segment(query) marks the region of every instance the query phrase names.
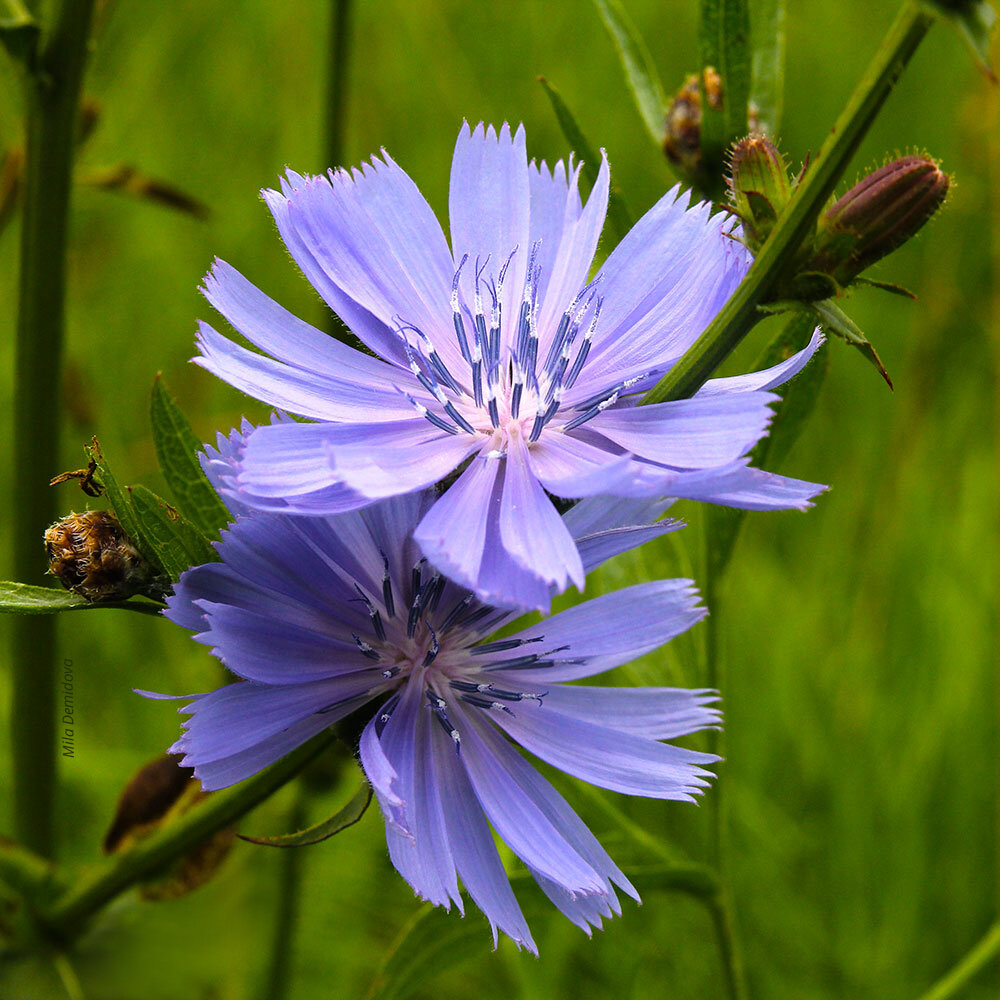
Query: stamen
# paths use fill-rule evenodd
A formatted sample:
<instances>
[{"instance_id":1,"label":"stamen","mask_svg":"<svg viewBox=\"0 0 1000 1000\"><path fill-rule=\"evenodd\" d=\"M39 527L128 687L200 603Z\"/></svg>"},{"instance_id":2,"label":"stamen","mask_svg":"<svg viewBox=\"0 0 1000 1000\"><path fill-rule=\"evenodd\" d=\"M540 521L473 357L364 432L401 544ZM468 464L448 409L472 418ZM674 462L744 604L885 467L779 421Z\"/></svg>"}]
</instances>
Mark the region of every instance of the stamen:
<instances>
[{"instance_id":1,"label":"stamen","mask_svg":"<svg viewBox=\"0 0 1000 1000\"><path fill-rule=\"evenodd\" d=\"M486 605L477 609L457 624L464 629L469 629L495 610L491 606Z\"/></svg>"},{"instance_id":2,"label":"stamen","mask_svg":"<svg viewBox=\"0 0 1000 1000\"><path fill-rule=\"evenodd\" d=\"M390 573L388 556L383 552L381 552L383 561L384 571L382 586L383 603L387 614L390 619L394 618L395 611L394 598Z\"/></svg>"},{"instance_id":3,"label":"stamen","mask_svg":"<svg viewBox=\"0 0 1000 1000\"><path fill-rule=\"evenodd\" d=\"M436 719L455 744L457 753L460 749L461 737L457 729L453 726L448 717L446 711L447 704L444 699L435 694L429 687L426 692L429 700L429 706L433 711Z\"/></svg>"},{"instance_id":4,"label":"stamen","mask_svg":"<svg viewBox=\"0 0 1000 1000\"><path fill-rule=\"evenodd\" d=\"M645 372L641 374L625 380L575 405L575 409L582 411L600 403L612 395L618 394L619 395L640 382L653 372Z\"/></svg>"},{"instance_id":5,"label":"stamen","mask_svg":"<svg viewBox=\"0 0 1000 1000\"><path fill-rule=\"evenodd\" d=\"M385 641L386 634L383 622L380 613L368 597L357 583L355 583L355 588L368 610L373 629L379 641Z\"/></svg>"},{"instance_id":6,"label":"stamen","mask_svg":"<svg viewBox=\"0 0 1000 1000\"><path fill-rule=\"evenodd\" d=\"M474 597L473 593L468 593L460 600L449 613L439 627L439 631L443 633L452 626L459 616L465 612L468 607L472 604Z\"/></svg>"},{"instance_id":7,"label":"stamen","mask_svg":"<svg viewBox=\"0 0 1000 1000\"><path fill-rule=\"evenodd\" d=\"M603 298L598 298L594 313L586 332L579 352L565 383L567 389L572 388L583 367L589 353L593 337L603 304Z\"/></svg>"},{"instance_id":8,"label":"stamen","mask_svg":"<svg viewBox=\"0 0 1000 1000\"><path fill-rule=\"evenodd\" d=\"M569 431L590 420L616 403L620 394L617 391L597 405L592 407L585 412L575 417L562 426L563 431Z\"/></svg>"},{"instance_id":9,"label":"stamen","mask_svg":"<svg viewBox=\"0 0 1000 1000\"><path fill-rule=\"evenodd\" d=\"M432 642L426 654L422 664L425 668L432 663L440 651L440 644L436 634L428 622L427 627L431 635Z\"/></svg>"},{"instance_id":10,"label":"stamen","mask_svg":"<svg viewBox=\"0 0 1000 1000\"><path fill-rule=\"evenodd\" d=\"M476 434L475 429L463 415L458 411L453 403L449 401L444 404L444 410L453 421L463 430L470 434Z\"/></svg>"},{"instance_id":11,"label":"stamen","mask_svg":"<svg viewBox=\"0 0 1000 1000\"><path fill-rule=\"evenodd\" d=\"M439 429L453 435L460 433L459 428L447 422L440 416L418 402L409 393L404 393L407 399L418 413Z\"/></svg>"},{"instance_id":12,"label":"stamen","mask_svg":"<svg viewBox=\"0 0 1000 1000\"><path fill-rule=\"evenodd\" d=\"M393 666L381 672L381 676L386 679L390 679L396 676L401 672L401 668L398 666Z\"/></svg>"},{"instance_id":13,"label":"stamen","mask_svg":"<svg viewBox=\"0 0 1000 1000\"><path fill-rule=\"evenodd\" d=\"M538 440L544 427L554 416L557 412L561 403L562 391L562 387L559 387L556 391L554 396L544 412L536 415L529 437L529 443L533 443Z\"/></svg>"},{"instance_id":14,"label":"stamen","mask_svg":"<svg viewBox=\"0 0 1000 1000\"><path fill-rule=\"evenodd\" d=\"M393 712L397 706L400 700L400 694L393 694L384 704L375 721L375 732L377 737L381 738L382 733Z\"/></svg>"},{"instance_id":15,"label":"stamen","mask_svg":"<svg viewBox=\"0 0 1000 1000\"><path fill-rule=\"evenodd\" d=\"M468 651L473 655L487 655L491 653L514 648L527 644L543 641L545 636L538 636L526 639L505 639L471 647Z\"/></svg>"},{"instance_id":16,"label":"stamen","mask_svg":"<svg viewBox=\"0 0 1000 1000\"><path fill-rule=\"evenodd\" d=\"M465 253L454 275L450 302L453 314L454 326L461 354L467 363L471 363L471 357L462 314L459 301L458 291L461 272L469 256Z\"/></svg>"},{"instance_id":17,"label":"stamen","mask_svg":"<svg viewBox=\"0 0 1000 1000\"><path fill-rule=\"evenodd\" d=\"M463 694L460 698L464 701L475 706L489 710L495 710L503 711L514 718L514 713L502 701L495 701L472 694Z\"/></svg>"},{"instance_id":18,"label":"stamen","mask_svg":"<svg viewBox=\"0 0 1000 1000\"><path fill-rule=\"evenodd\" d=\"M381 660L381 655L368 643L355 633L352 633L352 637L363 655L367 658L377 662Z\"/></svg>"},{"instance_id":19,"label":"stamen","mask_svg":"<svg viewBox=\"0 0 1000 1000\"><path fill-rule=\"evenodd\" d=\"M427 562L426 557L421 557L414 565L411 571L411 590L414 595L420 590L421 585L422 567Z\"/></svg>"}]
</instances>

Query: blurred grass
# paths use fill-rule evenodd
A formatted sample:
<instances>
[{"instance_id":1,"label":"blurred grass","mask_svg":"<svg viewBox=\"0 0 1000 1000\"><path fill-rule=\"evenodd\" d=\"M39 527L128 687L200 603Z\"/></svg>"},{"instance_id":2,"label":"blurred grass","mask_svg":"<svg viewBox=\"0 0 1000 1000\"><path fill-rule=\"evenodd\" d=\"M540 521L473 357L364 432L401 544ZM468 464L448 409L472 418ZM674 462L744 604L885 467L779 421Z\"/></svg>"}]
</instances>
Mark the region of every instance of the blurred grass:
<instances>
[{"instance_id":1,"label":"blurred grass","mask_svg":"<svg viewBox=\"0 0 1000 1000\"><path fill-rule=\"evenodd\" d=\"M898 387L891 395L861 360L836 344L819 409L783 471L833 485L810 514L751 515L717 607L728 664L726 768L734 832L733 868L752 991L756 997L913 998L978 940L997 907L997 333L1000 323L1000 98L977 73L957 39L937 28L918 55L857 158L858 170L905 146L928 148L959 180L946 212L879 274L919 291L916 305L872 293L854 297L848 308L877 345ZM116 4L96 50L87 90L104 109L80 168L129 162L208 203L207 224L120 196L80 189L74 206L68 352L73 388L51 390L66 412L63 468L77 467L93 432L122 476L159 486L147 420L149 388L159 369L204 438L262 409L190 365L195 318L211 314L195 288L216 253L304 318L319 321L320 303L292 266L256 193L283 169L320 170L326 3ZM531 154L556 159L566 151L537 74L557 85L594 143L607 148L615 176L634 212L645 210L672 181L632 105L599 18L588 0L504 4L357 2L347 142L353 162L385 145L445 215L450 150L461 118L525 121ZM61 762L60 835L66 860L91 861L123 782L175 738L179 717L130 693L133 686L184 693L216 686L215 661L170 625L107 613L62 622L60 644L76 671L77 755ZM74 959L87 1000L253 997L259 989L274 909L278 853L241 844L217 881L182 901L148 906L122 899ZM518 956L507 942L491 957L485 922L481 947L417 991L419 996L715 998L721 990L707 916L688 898L654 893L590 941L558 915L534 927L543 957ZM419 904L388 862L375 811L359 825L307 854L292 998L363 995L384 952ZM785 148L795 161L818 147L896 6L814 0L790 6ZM628 9L650 45L669 91L695 66L694 3L630 0ZM590 586L595 591L649 576L691 573L692 528L609 567ZM0 235L0 412L10 414L17 225ZM699 855L706 809L618 799L629 815ZM697 634L622 676L647 683L697 683ZM652 860L610 825L569 780L562 785L623 865ZM50 972L20 967L0 983L1 997L59 997ZM0 145L18 143L19 109L7 63L0 70ZM256 833L279 833L290 809L289 790L246 823ZM996 964L962 994L972 1000L997 996ZM0 747L0 830L9 809L6 744ZM9 423L0 423L0 476L9 477ZM332 792L314 805L317 818L338 804ZM742 355L753 358L767 335L759 331ZM84 499L64 485L67 511ZM7 516L0 520L0 549L9 545ZM0 672L0 704L7 704L7 670Z\"/></svg>"}]
</instances>

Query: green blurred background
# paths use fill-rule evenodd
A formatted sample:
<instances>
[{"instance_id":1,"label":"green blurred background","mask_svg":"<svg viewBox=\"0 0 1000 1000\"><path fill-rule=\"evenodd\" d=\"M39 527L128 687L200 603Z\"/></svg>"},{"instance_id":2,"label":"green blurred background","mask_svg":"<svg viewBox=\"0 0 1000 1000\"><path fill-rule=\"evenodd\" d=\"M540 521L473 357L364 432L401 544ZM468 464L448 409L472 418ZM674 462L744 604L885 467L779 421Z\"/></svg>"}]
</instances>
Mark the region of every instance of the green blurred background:
<instances>
[{"instance_id":1,"label":"green blurred background","mask_svg":"<svg viewBox=\"0 0 1000 1000\"><path fill-rule=\"evenodd\" d=\"M855 295L847 308L876 343L897 386L893 395L860 357L836 342L817 411L782 471L833 486L810 513L751 514L715 612L728 665L726 787L732 824L731 869L751 991L755 997L913 998L957 960L993 920L998 900L996 335L1000 321L1000 94L978 73L957 36L939 26L925 42L860 152L849 177L898 149L927 148L958 181L945 213L875 275L916 289L917 304L876 293ZM203 438L264 410L190 364L195 319L212 313L195 288L216 253L302 317L321 322L322 305L289 261L257 192L289 165L303 172L323 169L323 95L328 49L328 3L188 2L114 5L99 38L84 92L101 104L101 121L80 159L80 176L123 162L183 188L212 209L207 223L125 196L78 187L73 208L66 382L51 389L65 412L62 461L39 477L82 465L82 445L96 432L120 477L162 489L146 421L150 384L160 370ZM355 12L346 134L351 163L385 146L445 216L450 149L462 119L525 122L530 154L555 160L567 149L536 76L557 86L593 142L607 148L614 177L637 216L674 181L634 108L608 37L590 0L508 0L506 4L359 0ZM150 619L103 611L60 621L60 655L74 660L78 724L76 758L63 761L59 799L60 851L69 863L92 862L124 781L177 736L179 719L170 705L142 700L130 688L185 692L216 685L218 665L178 628ZM685 896L652 891L590 941L555 912L533 923L542 958L520 955L506 941L492 954L486 924L473 908L466 918L481 934L441 951L407 982L418 996L712 998L723 995L710 923L702 907ZM72 959L87 1000L261 997L283 853L240 843L214 882L179 901L147 905L127 896L106 913ZM388 863L380 819L373 808L359 826L303 854L303 899L287 997L363 997L389 947L422 906ZM804 0L790 5L783 147L795 161L817 149L897 7L868 0ZM628 0L669 90L696 68L694 0ZM703 859L707 809L609 796L624 813ZM687 570L697 540L693 528L604 570L590 590ZM0 235L0 412L10 414L18 234L16 222ZM655 860L573 782L561 784L627 871ZM621 675L620 682L700 684L696 638ZM66 996L49 962L0 972L3 1000ZM0 69L0 144L21 142L17 80L5 61ZM243 824L257 834L287 830L294 792L287 788ZM349 763L339 786L309 803L313 820L332 810L357 784ZM9 749L0 743L0 831L9 832ZM963 997L998 996L996 966L978 976ZM11 476L8 415L0 425L0 482ZM761 327L731 367L747 364L767 341ZM82 507L83 497L64 485L65 510ZM0 705L8 703L8 671L0 671ZM10 543L4 515L0 549Z\"/></svg>"}]
</instances>

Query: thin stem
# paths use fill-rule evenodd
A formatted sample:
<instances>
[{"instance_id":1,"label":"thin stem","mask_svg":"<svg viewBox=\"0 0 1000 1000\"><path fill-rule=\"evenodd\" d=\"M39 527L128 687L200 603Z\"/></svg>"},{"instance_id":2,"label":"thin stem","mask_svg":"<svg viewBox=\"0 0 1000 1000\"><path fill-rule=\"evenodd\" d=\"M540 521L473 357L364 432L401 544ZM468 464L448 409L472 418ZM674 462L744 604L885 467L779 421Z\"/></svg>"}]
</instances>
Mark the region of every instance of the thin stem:
<instances>
[{"instance_id":1,"label":"thin stem","mask_svg":"<svg viewBox=\"0 0 1000 1000\"><path fill-rule=\"evenodd\" d=\"M757 306L766 301L793 262L798 249L813 229L817 217L902 72L935 19L915 0L907 0L866 72L781 216L745 278L696 342L644 398L645 404L690 397L697 391L761 318Z\"/></svg>"},{"instance_id":2,"label":"thin stem","mask_svg":"<svg viewBox=\"0 0 1000 1000\"><path fill-rule=\"evenodd\" d=\"M344 166L347 98L347 78L352 12L352 0L331 0L330 42L329 46L330 58L328 68L325 115L325 161L329 168Z\"/></svg>"},{"instance_id":3,"label":"thin stem","mask_svg":"<svg viewBox=\"0 0 1000 1000\"><path fill-rule=\"evenodd\" d=\"M65 0L51 6L52 19L45 32L34 73L26 77L26 141L15 372L13 455L13 578L37 584L43 576L42 532L56 517L55 499L47 481L58 469L59 411L57 405L64 328L67 234L76 122L94 0ZM48 858L55 852L52 822L56 779L55 618L17 618L11 623L12 681L11 723L14 821L16 837L25 846Z\"/></svg>"},{"instance_id":4,"label":"thin stem","mask_svg":"<svg viewBox=\"0 0 1000 1000\"><path fill-rule=\"evenodd\" d=\"M957 965L923 994L920 1000L947 1000L955 995L992 959L1000 952L1000 919L988 929L982 938L962 959Z\"/></svg>"},{"instance_id":5,"label":"thin stem","mask_svg":"<svg viewBox=\"0 0 1000 1000\"><path fill-rule=\"evenodd\" d=\"M347 90L353 0L330 0L329 59L327 71L324 116L324 159L326 167L333 169L345 165ZM346 325L329 310L324 310L324 327L330 335L344 342L349 342L353 339Z\"/></svg>"},{"instance_id":6,"label":"thin stem","mask_svg":"<svg viewBox=\"0 0 1000 1000\"><path fill-rule=\"evenodd\" d=\"M270 953L270 962L261 996L263 1000L283 1000L289 994L292 981L294 941L301 893L302 869L306 853L299 849L280 851L279 863L280 867L277 909ZM304 828L307 824L306 793L300 782L289 819L288 829L296 831Z\"/></svg>"},{"instance_id":7,"label":"thin stem","mask_svg":"<svg viewBox=\"0 0 1000 1000\"><path fill-rule=\"evenodd\" d=\"M713 901L712 913L720 956L726 979L730 1000L744 1000L748 995L744 974L741 945L738 934L734 900L729 876L728 823L728 802L726 772L722 767L707 798L710 828L709 841L709 857L718 879L718 889ZM712 571L708 548L713 522L710 517L703 520L704 568L702 577L705 603L712 611L705 623L705 687L720 691L727 690L725 660L720 648L718 624L721 619L719 604L719 573ZM725 728L708 732L709 751L725 759Z\"/></svg>"},{"instance_id":8,"label":"thin stem","mask_svg":"<svg viewBox=\"0 0 1000 1000\"><path fill-rule=\"evenodd\" d=\"M731 1000L746 1000L748 993L745 983L741 952L733 927L731 909L727 895L724 891L712 898L709 908L714 927L728 994Z\"/></svg>"},{"instance_id":9,"label":"thin stem","mask_svg":"<svg viewBox=\"0 0 1000 1000\"><path fill-rule=\"evenodd\" d=\"M335 734L328 730L263 771L235 786L213 794L205 802L116 858L81 883L71 888L40 916L41 925L65 944L84 931L86 920L127 889L173 862L220 830L234 823L301 771L315 756L335 739Z\"/></svg>"}]
</instances>

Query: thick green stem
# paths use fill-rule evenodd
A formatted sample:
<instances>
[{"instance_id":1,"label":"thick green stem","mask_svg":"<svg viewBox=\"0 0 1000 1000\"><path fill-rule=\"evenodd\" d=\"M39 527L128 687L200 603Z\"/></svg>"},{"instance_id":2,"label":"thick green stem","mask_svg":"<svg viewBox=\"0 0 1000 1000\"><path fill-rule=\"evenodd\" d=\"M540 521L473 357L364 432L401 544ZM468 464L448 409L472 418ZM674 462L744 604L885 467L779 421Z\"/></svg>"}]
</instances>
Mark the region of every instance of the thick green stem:
<instances>
[{"instance_id":1,"label":"thick green stem","mask_svg":"<svg viewBox=\"0 0 1000 1000\"><path fill-rule=\"evenodd\" d=\"M14 578L27 583L40 583L44 568L42 532L56 518L55 500L47 480L58 471L60 365L63 341L68 217L78 107L94 0L67 0L50 6L51 21L46 27L34 71L26 77L26 142L15 373L12 503ZM10 717L15 833L22 845L50 858L55 850L52 822L56 772L56 734L55 617L25 617L11 621L13 691Z\"/></svg>"},{"instance_id":2,"label":"thick green stem","mask_svg":"<svg viewBox=\"0 0 1000 1000\"><path fill-rule=\"evenodd\" d=\"M219 831L232 824L289 781L337 737L328 730L265 770L235 786L213 794L206 801L111 861L84 881L71 888L40 916L41 925L62 943L69 942L84 930L88 919L125 890L161 870Z\"/></svg>"},{"instance_id":3,"label":"thick green stem","mask_svg":"<svg viewBox=\"0 0 1000 1000\"><path fill-rule=\"evenodd\" d=\"M955 967L923 994L920 1000L947 1000L958 995L960 990L991 960L1000 953L1000 920L991 926L983 937L964 957Z\"/></svg>"},{"instance_id":4,"label":"thick green stem","mask_svg":"<svg viewBox=\"0 0 1000 1000\"><path fill-rule=\"evenodd\" d=\"M916 0L907 0L855 91L756 258L750 272L696 342L642 401L647 404L689 397L697 391L761 318L757 305L765 303L794 260L796 253L815 225L815 221L876 116L934 19Z\"/></svg>"}]
</instances>

